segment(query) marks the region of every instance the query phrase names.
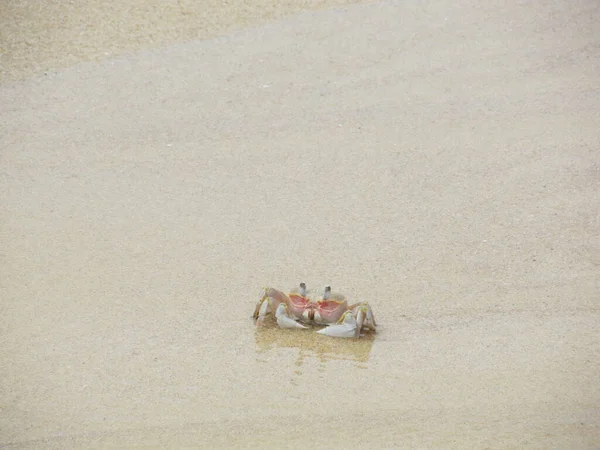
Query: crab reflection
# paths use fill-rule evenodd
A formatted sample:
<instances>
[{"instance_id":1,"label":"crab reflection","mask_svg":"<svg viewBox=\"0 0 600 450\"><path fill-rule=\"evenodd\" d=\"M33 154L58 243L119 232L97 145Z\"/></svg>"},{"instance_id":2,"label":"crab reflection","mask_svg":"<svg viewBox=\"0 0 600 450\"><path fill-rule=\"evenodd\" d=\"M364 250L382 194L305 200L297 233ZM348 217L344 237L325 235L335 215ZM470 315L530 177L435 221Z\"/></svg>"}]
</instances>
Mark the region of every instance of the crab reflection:
<instances>
[{"instance_id":1,"label":"crab reflection","mask_svg":"<svg viewBox=\"0 0 600 450\"><path fill-rule=\"evenodd\" d=\"M359 367L365 368L364 363L368 362L375 338L374 334L367 334L359 339L334 339L315 333L308 333L303 330L283 330L276 328L260 328L255 331L255 338L259 354L268 353L271 349L283 348L298 349L298 355L295 366L302 366L305 360L309 358L315 358L322 363L333 360L344 360L362 363Z\"/></svg>"}]
</instances>

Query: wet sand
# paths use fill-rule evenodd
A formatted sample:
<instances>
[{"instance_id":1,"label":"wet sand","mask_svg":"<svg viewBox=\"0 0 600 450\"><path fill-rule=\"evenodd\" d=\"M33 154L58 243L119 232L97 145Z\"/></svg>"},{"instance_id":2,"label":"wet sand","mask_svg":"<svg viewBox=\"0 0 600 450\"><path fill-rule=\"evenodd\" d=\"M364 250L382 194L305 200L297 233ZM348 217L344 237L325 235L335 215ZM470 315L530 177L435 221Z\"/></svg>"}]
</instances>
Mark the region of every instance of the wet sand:
<instances>
[{"instance_id":1,"label":"wet sand","mask_svg":"<svg viewBox=\"0 0 600 450\"><path fill-rule=\"evenodd\" d=\"M313 448L597 448L600 444L600 190L600 96L600 7L593 1L512 4L439 2L415 5L386 1L299 13L210 38L165 45L171 38L119 47L120 56L42 73L22 64L0 87L0 214L1 220L0 445L7 448L178 448L182 447ZM308 332L255 328L250 317L262 285L291 288L302 280L317 292L328 283L354 301L369 300L381 325L376 337L340 341ZM67 57L42 57L44 67L61 67ZM156 12L157 29L167 28L168 17Z\"/></svg>"}]
</instances>

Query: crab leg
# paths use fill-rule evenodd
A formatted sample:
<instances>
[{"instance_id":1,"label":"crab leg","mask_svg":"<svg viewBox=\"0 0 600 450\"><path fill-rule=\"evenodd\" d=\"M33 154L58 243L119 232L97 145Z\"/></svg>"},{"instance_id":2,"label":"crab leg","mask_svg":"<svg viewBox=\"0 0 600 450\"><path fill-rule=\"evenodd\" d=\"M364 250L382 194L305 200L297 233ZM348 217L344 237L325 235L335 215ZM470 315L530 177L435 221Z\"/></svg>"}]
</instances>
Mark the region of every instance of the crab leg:
<instances>
[{"instance_id":1,"label":"crab leg","mask_svg":"<svg viewBox=\"0 0 600 450\"><path fill-rule=\"evenodd\" d=\"M256 321L257 326L264 326L266 317L268 313L272 310L271 306L273 298L268 297L264 296L258 303L255 309L254 316L253 316Z\"/></svg>"},{"instance_id":2,"label":"crab leg","mask_svg":"<svg viewBox=\"0 0 600 450\"><path fill-rule=\"evenodd\" d=\"M256 306L253 316L256 321L257 326L264 326L267 315L275 312L279 304L287 302L288 300L287 296L283 293L274 288L266 287L262 296Z\"/></svg>"},{"instance_id":3,"label":"crab leg","mask_svg":"<svg viewBox=\"0 0 600 450\"><path fill-rule=\"evenodd\" d=\"M331 325L323 329L318 331L317 333L329 336L335 337L350 338L354 338L359 337L360 333L360 328L354 315L353 311L346 311L343 315L341 319L335 325Z\"/></svg>"},{"instance_id":4,"label":"crab leg","mask_svg":"<svg viewBox=\"0 0 600 450\"><path fill-rule=\"evenodd\" d=\"M376 324L372 310L370 306L367 302L362 302L350 306L349 309L355 313L357 322L360 329L365 329L373 331L376 331Z\"/></svg>"}]
</instances>

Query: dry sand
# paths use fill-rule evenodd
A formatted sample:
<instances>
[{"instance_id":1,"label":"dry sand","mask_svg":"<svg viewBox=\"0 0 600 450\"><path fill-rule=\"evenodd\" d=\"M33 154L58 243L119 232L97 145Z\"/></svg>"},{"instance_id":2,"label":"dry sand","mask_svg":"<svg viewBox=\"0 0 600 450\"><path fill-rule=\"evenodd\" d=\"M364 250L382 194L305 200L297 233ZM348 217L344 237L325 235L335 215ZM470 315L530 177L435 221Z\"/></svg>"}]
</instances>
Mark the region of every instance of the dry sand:
<instances>
[{"instance_id":1,"label":"dry sand","mask_svg":"<svg viewBox=\"0 0 600 450\"><path fill-rule=\"evenodd\" d=\"M134 0L120 1L100 0L70 1L46 0L1 0L0 5L0 82L26 78L34 74L68 66L84 60L99 60L146 48L195 39L213 37L233 29L281 18L307 8L317 9L328 6L355 3L347 0L252 0L248 1L198 0Z\"/></svg>"},{"instance_id":2,"label":"dry sand","mask_svg":"<svg viewBox=\"0 0 600 450\"><path fill-rule=\"evenodd\" d=\"M600 446L600 151L600 6L592 0L548 2L384 2L302 13L214 38L149 49L27 78L32 68L14 69L27 79L0 84L1 213L0 446L8 448L171 448L187 447L355 448L596 448ZM304 280L317 291L328 283L354 300L370 300L381 324L377 337L346 342L309 333L256 329L249 318L262 285L291 287Z\"/></svg>"}]
</instances>

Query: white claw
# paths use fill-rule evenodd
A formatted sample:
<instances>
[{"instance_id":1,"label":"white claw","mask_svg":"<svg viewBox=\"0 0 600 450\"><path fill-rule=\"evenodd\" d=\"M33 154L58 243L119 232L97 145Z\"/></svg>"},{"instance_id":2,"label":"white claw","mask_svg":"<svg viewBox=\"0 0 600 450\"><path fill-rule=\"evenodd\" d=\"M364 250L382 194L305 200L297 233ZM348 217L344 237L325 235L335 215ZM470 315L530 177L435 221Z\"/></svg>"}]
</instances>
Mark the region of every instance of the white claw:
<instances>
[{"instance_id":1,"label":"white claw","mask_svg":"<svg viewBox=\"0 0 600 450\"><path fill-rule=\"evenodd\" d=\"M360 333L360 329L355 318L353 313L350 311L346 311L338 323L334 325L331 325L323 329L318 331L317 333L333 337L352 338L358 337Z\"/></svg>"},{"instance_id":2,"label":"white claw","mask_svg":"<svg viewBox=\"0 0 600 450\"><path fill-rule=\"evenodd\" d=\"M293 319L289 317L289 316L286 304L280 303L276 311L276 316L277 322L280 328L300 328L304 329L308 327L306 327L297 322Z\"/></svg>"}]
</instances>

